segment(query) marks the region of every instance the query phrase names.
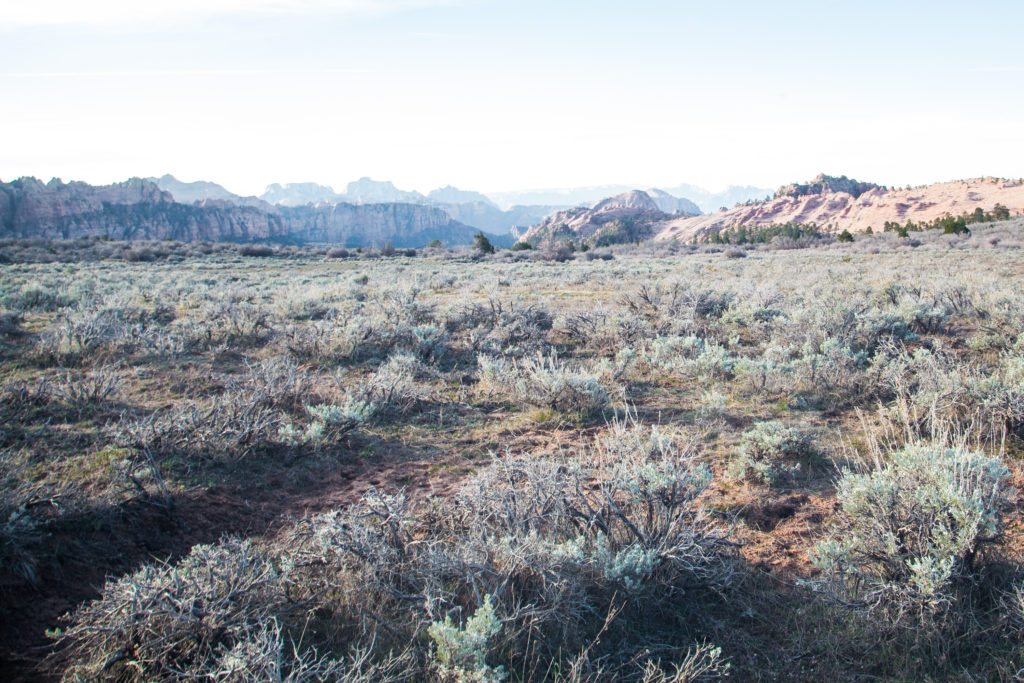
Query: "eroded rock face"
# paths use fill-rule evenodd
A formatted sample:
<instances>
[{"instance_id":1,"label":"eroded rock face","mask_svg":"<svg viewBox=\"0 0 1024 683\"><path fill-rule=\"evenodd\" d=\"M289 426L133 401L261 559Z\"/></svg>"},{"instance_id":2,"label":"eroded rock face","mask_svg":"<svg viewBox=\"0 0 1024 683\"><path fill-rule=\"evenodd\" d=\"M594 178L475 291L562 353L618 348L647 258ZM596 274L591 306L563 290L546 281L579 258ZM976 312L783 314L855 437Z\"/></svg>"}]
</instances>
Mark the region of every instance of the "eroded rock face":
<instances>
[{"instance_id":1,"label":"eroded rock face","mask_svg":"<svg viewBox=\"0 0 1024 683\"><path fill-rule=\"evenodd\" d=\"M602 245L634 241L652 237L654 226L670 218L647 193L642 191L631 191L600 201L593 208L577 207L557 212L538 225L531 227L521 238L532 244L562 239L581 240L591 244Z\"/></svg>"},{"instance_id":2,"label":"eroded rock face","mask_svg":"<svg viewBox=\"0 0 1024 683\"><path fill-rule=\"evenodd\" d=\"M242 204L223 199L210 199L193 203L180 203L150 180L134 179L106 186L94 186L78 182L64 183L56 179L45 184L31 177L0 184L0 237L66 239L93 236L130 240L134 239L194 241L263 241L339 243L351 246L373 246L390 242L396 246L411 247L423 246L436 238L448 244L469 244L477 230L456 221L439 208L408 204L340 204L294 207L277 207L261 202Z\"/></svg>"},{"instance_id":3,"label":"eroded rock face","mask_svg":"<svg viewBox=\"0 0 1024 683\"><path fill-rule=\"evenodd\" d=\"M279 209L289 228L289 233L300 241L339 244L354 247L380 245L389 242L398 247L420 247L436 239L448 244L470 244L477 229L452 220L446 212L438 208L399 203L376 204L341 204L284 208Z\"/></svg>"},{"instance_id":4,"label":"eroded rock face","mask_svg":"<svg viewBox=\"0 0 1024 683\"><path fill-rule=\"evenodd\" d=\"M820 174L808 183L795 183L781 187L776 193L776 198L787 197L801 197L811 195L819 195L837 193L849 195L856 199L866 192L886 189L874 183L857 181L844 176L835 177L824 174Z\"/></svg>"}]
</instances>

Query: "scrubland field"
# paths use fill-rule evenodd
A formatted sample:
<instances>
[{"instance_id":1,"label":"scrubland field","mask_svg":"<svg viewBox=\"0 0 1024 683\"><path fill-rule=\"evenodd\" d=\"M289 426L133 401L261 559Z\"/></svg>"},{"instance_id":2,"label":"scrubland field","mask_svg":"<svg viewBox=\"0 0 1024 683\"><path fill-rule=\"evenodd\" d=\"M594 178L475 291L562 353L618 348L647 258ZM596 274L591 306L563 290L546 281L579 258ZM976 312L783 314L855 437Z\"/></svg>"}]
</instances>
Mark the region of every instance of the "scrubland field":
<instances>
[{"instance_id":1,"label":"scrubland field","mask_svg":"<svg viewBox=\"0 0 1024 683\"><path fill-rule=\"evenodd\" d=\"M313 248L240 248L223 245L9 242L0 245L0 592L3 677L14 680L125 681L435 681L1013 680L1024 667L1024 536L1016 487L1024 473L1024 222L979 226L972 235L862 236L851 244L780 243L755 249L659 245L571 255L533 252L349 254Z\"/></svg>"}]
</instances>

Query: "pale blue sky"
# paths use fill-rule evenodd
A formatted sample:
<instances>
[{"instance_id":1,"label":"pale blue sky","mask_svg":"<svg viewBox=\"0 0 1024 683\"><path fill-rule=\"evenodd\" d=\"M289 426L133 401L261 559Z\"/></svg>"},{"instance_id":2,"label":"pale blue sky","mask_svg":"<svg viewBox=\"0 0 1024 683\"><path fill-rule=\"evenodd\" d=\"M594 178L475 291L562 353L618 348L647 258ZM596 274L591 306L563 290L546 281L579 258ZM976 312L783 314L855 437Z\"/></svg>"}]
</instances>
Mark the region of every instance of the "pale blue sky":
<instances>
[{"instance_id":1,"label":"pale blue sky","mask_svg":"<svg viewBox=\"0 0 1024 683\"><path fill-rule=\"evenodd\" d=\"M826 172L897 185L980 175L1024 176L1024 2L730 2L423 0L184 0L175 2L38 0L0 6L0 121L6 134L0 148L0 179L29 175L101 182L170 172L184 179L213 179L240 193L258 193L270 182L315 181L335 186L367 174L421 192L444 184L489 191L615 183L775 186Z\"/></svg>"}]
</instances>

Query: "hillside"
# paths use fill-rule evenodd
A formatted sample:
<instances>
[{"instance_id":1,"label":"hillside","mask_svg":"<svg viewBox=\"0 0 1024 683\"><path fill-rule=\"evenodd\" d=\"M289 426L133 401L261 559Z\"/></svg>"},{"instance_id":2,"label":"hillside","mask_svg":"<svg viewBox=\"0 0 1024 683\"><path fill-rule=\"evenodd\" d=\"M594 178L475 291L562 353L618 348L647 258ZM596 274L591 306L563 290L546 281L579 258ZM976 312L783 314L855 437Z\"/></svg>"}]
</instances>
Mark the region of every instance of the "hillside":
<instances>
[{"instance_id":1,"label":"hillside","mask_svg":"<svg viewBox=\"0 0 1024 683\"><path fill-rule=\"evenodd\" d=\"M699 239L721 230L742 226L753 227L791 223L814 224L830 232L864 232L870 227L877 232L888 220L900 223L930 221L948 214L955 216L973 212L977 207L989 212L998 204L1008 207L1012 215L1024 210L1024 182L990 177L947 182L907 189L891 189L841 178L820 176L808 183L784 186L770 199L707 215L670 220L661 225L655 236L657 240L684 240Z\"/></svg>"},{"instance_id":2,"label":"hillside","mask_svg":"<svg viewBox=\"0 0 1024 683\"><path fill-rule=\"evenodd\" d=\"M650 238L658 226L670 217L649 194L642 191L634 190L599 201L593 208L577 207L560 211L530 229L522 236L522 240L533 244L562 239L578 240L593 245L603 245L635 241Z\"/></svg>"}]
</instances>

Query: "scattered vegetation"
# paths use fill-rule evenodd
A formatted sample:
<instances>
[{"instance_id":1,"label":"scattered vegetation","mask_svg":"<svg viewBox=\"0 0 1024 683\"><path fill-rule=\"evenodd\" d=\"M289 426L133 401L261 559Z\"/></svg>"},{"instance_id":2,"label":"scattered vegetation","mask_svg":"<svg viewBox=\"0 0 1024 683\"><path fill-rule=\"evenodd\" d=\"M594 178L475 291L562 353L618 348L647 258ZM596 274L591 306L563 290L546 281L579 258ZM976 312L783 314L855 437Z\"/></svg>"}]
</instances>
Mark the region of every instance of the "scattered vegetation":
<instances>
[{"instance_id":1,"label":"scattered vegetation","mask_svg":"<svg viewBox=\"0 0 1024 683\"><path fill-rule=\"evenodd\" d=\"M1024 561L1014 482L1024 475L1024 306L1019 293L1024 227L992 213L965 232L932 228L905 239L885 228L848 242L799 226L720 234L720 244L540 245L535 249L429 248L420 252L255 245L6 241L0 283L0 590L4 679L81 680L485 681L910 680L1012 680L1024 666Z\"/></svg>"}]
</instances>

